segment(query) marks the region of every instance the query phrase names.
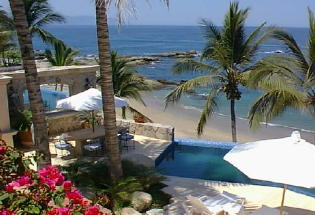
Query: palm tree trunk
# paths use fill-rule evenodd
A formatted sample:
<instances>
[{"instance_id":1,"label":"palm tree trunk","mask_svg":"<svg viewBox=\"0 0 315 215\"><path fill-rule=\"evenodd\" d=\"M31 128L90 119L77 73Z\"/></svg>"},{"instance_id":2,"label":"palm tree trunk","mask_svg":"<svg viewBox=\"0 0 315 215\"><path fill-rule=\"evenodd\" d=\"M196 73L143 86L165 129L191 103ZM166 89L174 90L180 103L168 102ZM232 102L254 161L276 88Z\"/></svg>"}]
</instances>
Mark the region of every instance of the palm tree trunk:
<instances>
[{"instance_id":1,"label":"palm tree trunk","mask_svg":"<svg viewBox=\"0 0 315 215\"><path fill-rule=\"evenodd\" d=\"M30 107L32 114L32 119L34 126L34 140L37 148L39 152L44 154L44 158L39 163L39 167L46 165L51 163L51 159L50 155L48 137L47 124L45 118L44 107L41 95L40 87L34 55L33 48L32 39L28 28L23 1L19 0L10 0L10 5L14 19L15 24L21 52L22 56L23 64L25 72L26 84L29 96Z\"/></svg>"},{"instance_id":2,"label":"palm tree trunk","mask_svg":"<svg viewBox=\"0 0 315 215\"><path fill-rule=\"evenodd\" d=\"M230 102L231 116L231 120L232 136L232 140L233 142L237 142L236 127L236 122L235 107L235 101L233 98Z\"/></svg>"},{"instance_id":3,"label":"palm tree trunk","mask_svg":"<svg viewBox=\"0 0 315 215\"><path fill-rule=\"evenodd\" d=\"M107 11L105 3L105 0L100 3L96 3L96 11L97 33L99 53L99 58L101 81L100 80L103 102L104 121L105 133L105 140L107 156L109 160L109 169L111 177L114 179L121 177L123 175L117 135L116 118L114 96L112 77L112 73L110 51L109 35L108 30L107 15Z\"/></svg>"}]
</instances>

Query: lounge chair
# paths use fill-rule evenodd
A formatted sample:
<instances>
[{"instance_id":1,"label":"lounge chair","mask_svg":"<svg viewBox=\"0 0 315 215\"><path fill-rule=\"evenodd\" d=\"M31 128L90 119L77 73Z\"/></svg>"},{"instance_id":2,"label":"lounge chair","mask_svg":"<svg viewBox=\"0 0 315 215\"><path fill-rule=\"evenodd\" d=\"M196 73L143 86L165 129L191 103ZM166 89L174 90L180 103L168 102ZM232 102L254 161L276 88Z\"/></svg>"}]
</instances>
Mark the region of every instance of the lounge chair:
<instances>
[{"instance_id":1,"label":"lounge chair","mask_svg":"<svg viewBox=\"0 0 315 215\"><path fill-rule=\"evenodd\" d=\"M207 197L205 196L197 198L198 197L188 196L187 198L192 206L195 213L206 214L211 214L209 215L215 214L219 214L223 212L224 210L225 214L232 215L240 215L244 214L244 209L243 205L245 200L241 198L232 194L231 193L231 197L228 193L222 194L224 193L220 194L216 195L218 196L211 197Z\"/></svg>"},{"instance_id":2,"label":"lounge chair","mask_svg":"<svg viewBox=\"0 0 315 215\"><path fill-rule=\"evenodd\" d=\"M262 207L257 210L256 210L252 213L250 214L253 215L279 215L280 211L277 209L268 207L264 205ZM288 215L288 213L286 212L283 213L286 215Z\"/></svg>"}]
</instances>

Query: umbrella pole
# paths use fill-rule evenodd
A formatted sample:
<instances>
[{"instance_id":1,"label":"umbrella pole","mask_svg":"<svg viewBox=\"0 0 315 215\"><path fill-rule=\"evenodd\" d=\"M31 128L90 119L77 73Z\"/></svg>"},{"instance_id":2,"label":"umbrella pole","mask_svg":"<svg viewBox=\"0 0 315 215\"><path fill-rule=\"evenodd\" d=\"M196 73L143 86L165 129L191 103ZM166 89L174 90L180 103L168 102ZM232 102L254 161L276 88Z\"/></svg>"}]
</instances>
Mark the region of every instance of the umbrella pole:
<instances>
[{"instance_id":1,"label":"umbrella pole","mask_svg":"<svg viewBox=\"0 0 315 215\"><path fill-rule=\"evenodd\" d=\"M281 202L280 215L284 215L284 205L285 195L288 185L284 184L283 187L282 201Z\"/></svg>"},{"instance_id":2,"label":"umbrella pole","mask_svg":"<svg viewBox=\"0 0 315 215\"><path fill-rule=\"evenodd\" d=\"M94 110L92 110L92 126L93 134L95 131L95 119Z\"/></svg>"}]
</instances>

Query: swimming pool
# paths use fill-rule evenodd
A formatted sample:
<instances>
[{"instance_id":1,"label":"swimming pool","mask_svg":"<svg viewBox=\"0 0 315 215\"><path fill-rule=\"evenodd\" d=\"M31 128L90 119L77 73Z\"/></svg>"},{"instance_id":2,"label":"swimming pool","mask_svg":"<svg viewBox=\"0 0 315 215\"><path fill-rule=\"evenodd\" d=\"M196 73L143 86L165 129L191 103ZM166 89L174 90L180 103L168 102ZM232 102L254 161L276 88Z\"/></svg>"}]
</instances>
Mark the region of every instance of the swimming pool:
<instances>
[{"instance_id":1,"label":"swimming pool","mask_svg":"<svg viewBox=\"0 0 315 215\"><path fill-rule=\"evenodd\" d=\"M234 147L235 143L219 142L213 142L188 139L176 139L173 144L168 147L160 156L156 161L156 166L162 174L190 178L195 178L207 180L237 183L261 185L268 186L282 186L279 184L264 181L252 180L228 162L222 158ZM289 186L289 189L304 194L315 197L315 189L307 189L293 186Z\"/></svg>"},{"instance_id":2,"label":"swimming pool","mask_svg":"<svg viewBox=\"0 0 315 215\"><path fill-rule=\"evenodd\" d=\"M58 100L66 98L69 96L68 93L53 90L45 88L41 88L41 92L44 104L45 109L48 110L53 110L56 108L56 104ZM24 104L29 104L28 91L24 91L23 98L24 96Z\"/></svg>"}]
</instances>

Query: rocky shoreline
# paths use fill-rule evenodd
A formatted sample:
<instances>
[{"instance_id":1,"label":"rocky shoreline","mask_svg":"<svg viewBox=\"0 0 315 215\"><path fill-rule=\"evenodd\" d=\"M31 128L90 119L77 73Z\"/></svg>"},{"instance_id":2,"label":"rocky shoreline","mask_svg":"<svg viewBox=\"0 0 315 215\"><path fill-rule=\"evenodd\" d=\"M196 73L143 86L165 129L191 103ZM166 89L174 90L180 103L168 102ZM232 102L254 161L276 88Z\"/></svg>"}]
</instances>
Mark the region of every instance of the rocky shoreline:
<instances>
[{"instance_id":1,"label":"rocky shoreline","mask_svg":"<svg viewBox=\"0 0 315 215\"><path fill-rule=\"evenodd\" d=\"M137 66L140 65L145 65L152 64L156 63L160 61L160 58L164 58L168 57L169 58L193 58L198 56L198 52L195 50L189 50L191 51L177 52L177 51L162 53L145 56L129 56L131 55L124 56L120 56L120 58L125 60L127 61L129 65ZM93 65L97 64L97 58L99 58L95 55L86 55L88 56L83 56L79 57L75 60L75 64L82 65Z\"/></svg>"}]
</instances>

